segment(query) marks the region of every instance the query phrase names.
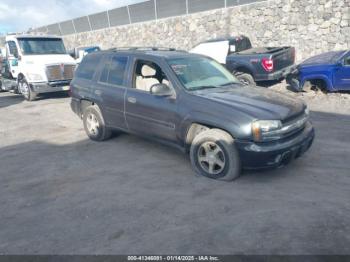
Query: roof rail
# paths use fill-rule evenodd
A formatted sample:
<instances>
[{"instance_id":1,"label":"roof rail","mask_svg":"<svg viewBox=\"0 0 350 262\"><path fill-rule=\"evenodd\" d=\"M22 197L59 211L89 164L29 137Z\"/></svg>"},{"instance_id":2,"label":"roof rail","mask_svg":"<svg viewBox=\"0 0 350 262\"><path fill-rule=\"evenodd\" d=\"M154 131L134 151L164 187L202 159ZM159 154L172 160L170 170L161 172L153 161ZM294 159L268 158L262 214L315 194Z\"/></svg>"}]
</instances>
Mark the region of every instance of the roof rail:
<instances>
[{"instance_id":1,"label":"roof rail","mask_svg":"<svg viewBox=\"0 0 350 262\"><path fill-rule=\"evenodd\" d=\"M159 47L117 47L109 49L111 51L145 51L181 51L185 52L187 51L180 50L174 49L176 48Z\"/></svg>"}]
</instances>

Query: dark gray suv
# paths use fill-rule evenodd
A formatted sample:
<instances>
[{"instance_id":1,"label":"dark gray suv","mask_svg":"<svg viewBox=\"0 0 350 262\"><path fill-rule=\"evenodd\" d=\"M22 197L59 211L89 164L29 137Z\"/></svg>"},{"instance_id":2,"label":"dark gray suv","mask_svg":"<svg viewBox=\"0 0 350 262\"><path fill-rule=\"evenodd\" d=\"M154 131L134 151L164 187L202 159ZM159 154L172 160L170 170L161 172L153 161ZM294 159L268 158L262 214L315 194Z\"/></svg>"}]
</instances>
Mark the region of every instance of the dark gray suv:
<instances>
[{"instance_id":1,"label":"dark gray suv","mask_svg":"<svg viewBox=\"0 0 350 262\"><path fill-rule=\"evenodd\" d=\"M93 53L86 56L77 70L71 85L71 106L74 112L82 118L87 135L93 140L100 141L108 139L114 129L143 136L167 143L189 153L192 164L196 172L207 177L224 180L232 180L238 177L242 168L263 168L276 167L287 164L291 160L300 156L311 146L314 138L314 130L308 119L309 113L307 107L300 101L278 93L264 89L244 86L220 64L207 57L169 49L151 49L132 48L128 49L117 49Z\"/></svg>"}]
</instances>

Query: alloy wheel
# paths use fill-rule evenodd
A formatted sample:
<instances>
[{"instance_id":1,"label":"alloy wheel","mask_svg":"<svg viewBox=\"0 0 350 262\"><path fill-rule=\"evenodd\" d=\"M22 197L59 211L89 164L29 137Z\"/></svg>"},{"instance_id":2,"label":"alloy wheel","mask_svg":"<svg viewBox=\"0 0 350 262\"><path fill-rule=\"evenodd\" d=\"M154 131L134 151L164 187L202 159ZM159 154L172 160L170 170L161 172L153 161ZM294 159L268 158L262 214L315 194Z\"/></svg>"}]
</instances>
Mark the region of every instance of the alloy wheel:
<instances>
[{"instance_id":1,"label":"alloy wheel","mask_svg":"<svg viewBox=\"0 0 350 262\"><path fill-rule=\"evenodd\" d=\"M224 169L226 164L225 155L222 148L217 144L214 142L205 142L199 147L198 152L198 161L201 168L206 172L212 175L217 175L221 173Z\"/></svg>"},{"instance_id":2,"label":"alloy wheel","mask_svg":"<svg viewBox=\"0 0 350 262\"><path fill-rule=\"evenodd\" d=\"M90 134L96 136L98 135L100 125L98 120L95 114L91 113L87 116L86 122L87 128Z\"/></svg>"}]
</instances>

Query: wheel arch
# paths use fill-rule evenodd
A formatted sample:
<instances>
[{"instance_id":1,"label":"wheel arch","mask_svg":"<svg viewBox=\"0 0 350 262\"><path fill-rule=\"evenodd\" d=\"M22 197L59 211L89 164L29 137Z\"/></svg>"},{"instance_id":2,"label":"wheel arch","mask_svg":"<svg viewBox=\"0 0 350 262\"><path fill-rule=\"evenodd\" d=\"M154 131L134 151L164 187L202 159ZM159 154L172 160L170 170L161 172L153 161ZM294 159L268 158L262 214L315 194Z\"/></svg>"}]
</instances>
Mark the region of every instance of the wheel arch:
<instances>
[{"instance_id":1,"label":"wheel arch","mask_svg":"<svg viewBox=\"0 0 350 262\"><path fill-rule=\"evenodd\" d=\"M184 138L185 144L184 142L186 152L189 152L192 143L195 137L202 132L203 132L210 129L219 129L226 132L232 136L234 139L235 137L229 129L220 125L213 123L202 121L189 121L186 125L184 136Z\"/></svg>"},{"instance_id":2,"label":"wheel arch","mask_svg":"<svg viewBox=\"0 0 350 262\"><path fill-rule=\"evenodd\" d=\"M94 102L88 99L84 98L85 99L80 99L80 110L82 116L83 114L83 113L87 107L95 104Z\"/></svg>"},{"instance_id":3,"label":"wheel arch","mask_svg":"<svg viewBox=\"0 0 350 262\"><path fill-rule=\"evenodd\" d=\"M311 76L307 76L303 78L300 86L303 87L306 82L310 82L316 84L319 82L321 82L323 84L323 88L327 90L334 90L331 81L326 76L322 75L313 75Z\"/></svg>"},{"instance_id":4,"label":"wheel arch","mask_svg":"<svg viewBox=\"0 0 350 262\"><path fill-rule=\"evenodd\" d=\"M27 77L24 73L20 72L19 74L18 72L17 78L17 82L23 79L27 79Z\"/></svg>"},{"instance_id":5,"label":"wheel arch","mask_svg":"<svg viewBox=\"0 0 350 262\"><path fill-rule=\"evenodd\" d=\"M246 73L252 75L253 78L255 79L254 73L249 67L241 65L242 66L239 66L232 71L236 74L237 73Z\"/></svg>"}]
</instances>

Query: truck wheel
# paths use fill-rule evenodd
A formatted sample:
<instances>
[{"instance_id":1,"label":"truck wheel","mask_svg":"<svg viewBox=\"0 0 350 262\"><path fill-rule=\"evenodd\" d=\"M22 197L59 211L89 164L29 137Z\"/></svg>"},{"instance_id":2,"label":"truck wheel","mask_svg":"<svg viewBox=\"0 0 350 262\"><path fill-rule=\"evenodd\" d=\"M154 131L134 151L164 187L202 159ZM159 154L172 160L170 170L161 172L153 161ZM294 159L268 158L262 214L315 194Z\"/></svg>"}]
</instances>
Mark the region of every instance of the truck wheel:
<instances>
[{"instance_id":1,"label":"truck wheel","mask_svg":"<svg viewBox=\"0 0 350 262\"><path fill-rule=\"evenodd\" d=\"M310 81L306 81L303 86L302 91L309 93L310 92L314 90L315 89L316 91L316 89L312 84Z\"/></svg>"},{"instance_id":2,"label":"truck wheel","mask_svg":"<svg viewBox=\"0 0 350 262\"><path fill-rule=\"evenodd\" d=\"M248 73L244 73L238 72L234 74L236 75L235 76L239 79L238 80L245 85L256 86L256 83L252 75Z\"/></svg>"},{"instance_id":3,"label":"truck wheel","mask_svg":"<svg viewBox=\"0 0 350 262\"><path fill-rule=\"evenodd\" d=\"M234 144L234 140L231 135L224 131L219 129L211 129L202 132L195 137L191 145L190 154L191 163L195 171L199 174L209 178L227 181L231 181L237 178L241 172L241 166L238 152Z\"/></svg>"},{"instance_id":4,"label":"truck wheel","mask_svg":"<svg viewBox=\"0 0 350 262\"><path fill-rule=\"evenodd\" d=\"M27 101L34 101L36 99L37 93L33 91L28 83L25 79L26 78L22 78L22 79L18 81L17 93L22 94Z\"/></svg>"},{"instance_id":5,"label":"truck wheel","mask_svg":"<svg viewBox=\"0 0 350 262\"><path fill-rule=\"evenodd\" d=\"M83 114L83 122L85 131L88 136L91 140L98 141L102 141L106 140L110 138L112 133L110 129L106 127L104 119L100 110L97 105L91 105L86 108Z\"/></svg>"}]
</instances>

